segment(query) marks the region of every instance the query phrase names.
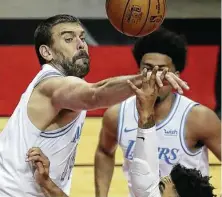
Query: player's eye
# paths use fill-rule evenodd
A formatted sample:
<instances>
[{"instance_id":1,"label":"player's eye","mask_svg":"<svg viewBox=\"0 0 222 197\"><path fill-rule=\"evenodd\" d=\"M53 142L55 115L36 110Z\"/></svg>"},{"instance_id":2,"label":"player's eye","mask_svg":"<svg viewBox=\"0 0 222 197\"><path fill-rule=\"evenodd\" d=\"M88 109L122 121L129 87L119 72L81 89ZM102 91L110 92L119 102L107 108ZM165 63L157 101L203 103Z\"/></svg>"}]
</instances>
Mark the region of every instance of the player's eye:
<instances>
[{"instance_id":1,"label":"player's eye","mask_svg":"<svg viewBox=\"0 0 222 197\"><path fill-rule=\"evenodd\" d=\"M81 41L83 42L87 41L85 39L85 37L83 37L79 39L83 40Z\"/></svg>"},{"instance_id":2,"label":"player's eye","mask_svg":"<svg viewBox=\"0 0 222 197\"><path fill-rule=\"evenodd\" d=\"M68 43L72 42L73 40L73 38L65 38L65 42Z\"/></svg>"}]
</instances>

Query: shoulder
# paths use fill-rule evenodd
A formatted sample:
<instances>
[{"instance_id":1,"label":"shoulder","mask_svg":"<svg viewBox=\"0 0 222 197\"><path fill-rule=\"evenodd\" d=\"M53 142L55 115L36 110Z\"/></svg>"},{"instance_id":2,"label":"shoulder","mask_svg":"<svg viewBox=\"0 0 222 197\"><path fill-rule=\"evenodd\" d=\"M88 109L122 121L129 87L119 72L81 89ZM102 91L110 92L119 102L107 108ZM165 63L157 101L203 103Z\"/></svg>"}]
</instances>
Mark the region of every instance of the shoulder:
<instances>
[{"instance_id":1,"label":"shoulder","mask_svg":"<svg viewBox=\"0 0 222 197\"><path fill-rule=\"evenodd\" d=\"M199 124L200 123L204 124L209 123L207 124L211 123L208 121L213 120L215 121L216 120L220 121L219 120L215 112L209 108L205 106L200 104L201 105L197 105L193 107L188 115L188 119L190 122Z\"/></svg>"},{"instance_id":2,"label":"shoulder","mask_svg":"<svg viewBox=\"0 0 222 197\"><path fill-rule=\"evenodd\" d=\"M220 129L220 121L215 112L207 107L202 105L197 105L193 107L187 117L187 127L194 133L202 135L206 134L211 131Z\"/></svg>"}]
</instances>

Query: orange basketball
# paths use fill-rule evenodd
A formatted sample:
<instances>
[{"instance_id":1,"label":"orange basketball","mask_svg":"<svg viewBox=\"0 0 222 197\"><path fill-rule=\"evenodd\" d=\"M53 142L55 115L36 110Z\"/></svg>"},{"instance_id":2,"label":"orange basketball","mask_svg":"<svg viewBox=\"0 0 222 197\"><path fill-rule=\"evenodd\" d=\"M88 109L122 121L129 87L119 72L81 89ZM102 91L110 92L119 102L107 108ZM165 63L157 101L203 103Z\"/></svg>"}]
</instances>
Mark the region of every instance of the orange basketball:
<instances>
[{"instance_id":1,"label":"orange basketball","mask_svg":"<svg viewBox=\"0 0 222 197\"><path fill-rule=\"evenodd\" d=\"M110 22L117 30L126 35L131 36L138 37L147 35L156 30L162 23L165 17L166 5L166 0L106 0L106 12Z\"/></svg>"}]
</instances>

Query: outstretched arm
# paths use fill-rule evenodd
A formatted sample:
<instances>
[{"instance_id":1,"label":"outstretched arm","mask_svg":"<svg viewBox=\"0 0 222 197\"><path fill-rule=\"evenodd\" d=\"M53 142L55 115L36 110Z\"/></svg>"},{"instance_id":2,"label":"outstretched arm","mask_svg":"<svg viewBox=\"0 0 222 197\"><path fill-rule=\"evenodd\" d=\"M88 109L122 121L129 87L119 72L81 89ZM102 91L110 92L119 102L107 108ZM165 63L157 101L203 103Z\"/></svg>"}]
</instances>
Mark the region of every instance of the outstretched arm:
<instances>
[{"instance_id":1,"label":"outstretched arm","mask_svg":"<svg viewBox=\"0 0 222 197\"><path fill-rule=\"evenodd\" d=\"M73 77L68 77L63 80L62 85L53 92L52 99L53 104L58 108L63 109L80 110L84 109L86 110L90 110L98 108L104 108L118 103L124 100L133 95L133 93L129 87L127 83L127 79L132 79L136 86L141 86L141 75L135 75L137 76L132 76L116 77L104 80L97 83L88 83L81 79Z\"/></svg>"},{"instance_id":2,"label":"outstretched arm","mask_svg":"<svg viewBox=\"0 0 222 197\"><path fill-rule=\"evenodd\" d=\"M127 76L116 77L104 80L97 83L88 83L81 79L76 77L59 77L51 78L43 82L40 87L40 91L44 94L51 98L52 102L56 109L60 110L63 109L69 109L74 111L83 110L92 110L92 109L108 107L116 104L126 99L134 94L127 83L128 80L132 81L132 82L136 87L140 87L142 82L142 75ZM169 73L165 79L169 81L169 82L176 90L180 91L184 88L187 88L186 83L177 77L173 73ZM161 86L161 81L157 75L156 82Z\"/></svg>"}]
</instances>

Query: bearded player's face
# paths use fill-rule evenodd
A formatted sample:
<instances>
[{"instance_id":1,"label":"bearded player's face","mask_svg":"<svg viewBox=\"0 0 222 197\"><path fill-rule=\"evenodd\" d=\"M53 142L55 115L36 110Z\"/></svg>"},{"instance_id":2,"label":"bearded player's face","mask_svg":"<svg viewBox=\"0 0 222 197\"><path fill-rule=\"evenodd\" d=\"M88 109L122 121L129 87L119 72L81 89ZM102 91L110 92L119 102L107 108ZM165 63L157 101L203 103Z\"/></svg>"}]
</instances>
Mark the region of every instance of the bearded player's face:
<instances>
[{"instance_id":1,"label":"bearded player's face","mask_svg":"<svg viewBox=\"0 0 222 197\"><path fill-rule=\"evenodd\" d=\"M70 76L74 76L82 78L86 76L89 72L90 64L88 52L88 47L85 41L85 34L84 30L80 24L76 23L62 23L54 26L51 31L52 35L52 42L51 49L53 58L52 58L51 62L54 64L59 64L63 68L66 75Z\"/></svg>"}]
</instances>

